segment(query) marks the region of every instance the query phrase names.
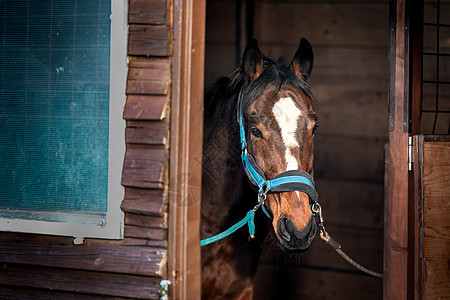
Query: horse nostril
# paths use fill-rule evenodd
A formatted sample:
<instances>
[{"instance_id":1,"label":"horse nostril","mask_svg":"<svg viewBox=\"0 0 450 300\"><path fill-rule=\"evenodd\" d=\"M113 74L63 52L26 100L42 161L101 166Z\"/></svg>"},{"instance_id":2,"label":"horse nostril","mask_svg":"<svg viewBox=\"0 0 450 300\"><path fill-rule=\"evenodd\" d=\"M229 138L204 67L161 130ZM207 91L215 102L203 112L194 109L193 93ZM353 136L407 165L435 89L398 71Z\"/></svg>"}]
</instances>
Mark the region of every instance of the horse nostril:
<instances>
[{"instance_id":1,"label":"horse nostril","mask_svg":"<svg viewBox=\"0 0 450 300\"><path fill-rule=\"evenodd\" d=\"M283 217L279 219L278 225L278 229L280 237L285 241L288 242L290 241L291 237L288 231L287 227L288 223L288 219L285 217Z\"/></svg>"}]
</instances>

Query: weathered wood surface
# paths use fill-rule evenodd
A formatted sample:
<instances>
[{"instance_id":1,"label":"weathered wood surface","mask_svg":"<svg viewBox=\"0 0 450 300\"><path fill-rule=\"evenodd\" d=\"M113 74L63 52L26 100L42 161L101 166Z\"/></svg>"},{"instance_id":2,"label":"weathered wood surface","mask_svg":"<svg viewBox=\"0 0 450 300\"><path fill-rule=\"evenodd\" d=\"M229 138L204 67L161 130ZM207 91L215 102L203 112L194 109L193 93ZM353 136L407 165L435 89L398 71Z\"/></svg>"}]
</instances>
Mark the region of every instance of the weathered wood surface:
<instances>
[{"instance_id":1,"label":"weathered wood surface","mask_svg":"<svg viewBox=\"0 0 450 300\"><path fill-rule=\"evenodd\" d=\"M121 241L110 241L86 239L85 244L78 246L73 244L73 238L31 236L26 238L26 244L23 240L24 236L11 234L2 234L0 237L0 255L2 263L18 263L36 266L41 266L56 267L117 273L153 276L159 276L162 271L160 264L165 258L165 249L155 248L145 246L121 245Z\"/></svg>"},{"instance_id":2,"label":"weathered wood surface","mask_svg":"<svg viewBox=\"0 0 450 300\"><path fill-rule=\"evenodd\" d=\"M166 229L167 227L167 220L166 216L150 216L138 214L130 213L126 213L125 216L125 222L126 224L140 227L153 228L157 228Z\"/></svg>"},{"instance_id":3,"label":"weathered wood surface","mask_svg":"<svg viewBox=\"0 0 450 300\"><path fill-rule=\"evenodd\" d=\"M129 11L128 24L148 24L156 25L171 24L170 16L168 8L168 1L164 0L129 0Z\"/></svg>"},{"instance_id":4,"label":"weathered wood surface","mask_svg":"<svg viewBox=\"0 0 450 300\"><path fill-rule=\"evenodd\" d=\"M125 237L146 239L157 240L162 241L167 239L167 230L163 229L151 228L140 227L136 226L126 225L124 229L125 233L124 232Z\"/></svg>"},{"instance_id":5,"label":"weathered wood surface","mask_svg":"<svg viewBox=\"0 0 450 300\"><path fill-rule=\"evenodd\" d=\"M164 58L130 58L129 67L127 87L127 94L148 95L166 95L169 93L170 83L170 70L171 60Z\"/></svg>"},{"instance_id":6,"label":"weathered wood surface","mask_svg":"<svg viewBox=\"0 0 450 300\"><path fill-rule=\"evenodd\" d=\"M41 288L32 288L21 286L0 286L0 295L2 295L2 300L21 300L25 299L30 300L30 299L37 300L61 299L70 300L83 300L87 299L104 300L125 300L130 298L125 298L114 296L110 296L98 295L79 293L40 289Z\"/></svg>"},{"instance_id":7,"label":"weathered wood surface","mask_svg":"<svg viewBox=\"0 0 450 300\"><path fill-rule=\"evenodd\" d=\"M166 193L160 189L146 189L126 187L125 190L125 196L123 201L121 205L121 209L125 212L146 215L151 215L162 216L164 212L165 206Z\"/></svg>"},{"instance_id":8,"label":"weathered wood surface","mask_svg":"<svg viewBox=\"0 0 450 300\"><path fill-rule=\"evenodd\" d=\"M125 156L122 175L122 185L129 187L152 188L163 188L165 182L164 178L167 171L167 160L168 150L161 146L152 146L133 144L128 144Z\"/></svg>"},{"instance_id":9,"label":"weathered wood surface","mask_svg":"<svg viewBox=\"0 0 450 300\"><path fill-rule=\"evenodd\" d=\"M423 202L423 264L423 294L424 298L435 299L442 297L448 297L450 294L450 266L448 262L450 261L450 142L425 142L423 153L423 193L424 197Z\"/></svg>"},{"instance_id":10,"label":"weathered wood surface","mask_svg":"<svg viewBox=\"0 0 450 300\"><path fill-rule=\"evenodd\" d=\"M124 109L123 118L127 120L161 120L165 119L168 111L168 96L130 95L129 95Z\"/></svg>"},{"instance_id":11,"label":"weathered wood surface","mask_svg":"<svg viewBox=\"0 0 450 300\"><path fill-rule=\"evenodd\" d=\"M97 295L105 295L119 297L125 297L135 299L159 299L159 283L160 279L150 277L107 273L101 272L89 272L77 270L67 270L59 268L54 268L27 266L7 263L2 265L2 270L0 273L0 284L14 286L37 288L59 291L65 291L92 295L84 295L85 299L96 299ZM53 299L57 295L47 294L48 299ZM32 296L30 298L26 297L25 299L37 299ZM6 299L2 295L1 299Z\"/></svg>"},{"instance_id":12,"label":"weathered wood surface","mask_svg":"<svg viewBox=\"0 0 450 300\"><path fill-rule=\"evenodd\" d=\"M167 122L157 122L127 121L127 127L125 133L125 137L126 143L131 144L137 144L160 145L167 145L169 130Z\"/></svg>"},{"instance_id":13,"label":"weathered wood surface","mask_svg":"<svg viewBox=\"0 0 450 300\"><path fill-rule=\"evenodd\" d=\"M129 55L144 56L152 56L163 57L171 55L171 46L170 39L171 35L170 28L165 25L137 25L131 24L129 28L128 51Z\"/></svg>"}]
</instances>

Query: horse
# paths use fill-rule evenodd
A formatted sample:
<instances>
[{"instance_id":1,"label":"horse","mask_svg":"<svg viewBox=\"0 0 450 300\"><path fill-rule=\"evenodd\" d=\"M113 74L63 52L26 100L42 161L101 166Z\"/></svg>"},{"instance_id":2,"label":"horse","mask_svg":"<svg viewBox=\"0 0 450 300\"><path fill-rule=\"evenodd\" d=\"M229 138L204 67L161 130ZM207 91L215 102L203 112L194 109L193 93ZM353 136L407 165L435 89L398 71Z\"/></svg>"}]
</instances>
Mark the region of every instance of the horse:
<instances>
[{"instance_id":1,"label":"horse","mask_svg":"<svg viewBox=\"0 0 450 300\"><path fill-rule=\"evenodd\" d=\"M204 128L202 169L201 237L206 238L224 231L242 218L255 205L258 193L244 169L241 161L242 147L242 137L246 142L245 152L249 153L254 163L265 178L271 179L282 173L297 172L312 174L314 154L314 133L318 125L314 108L315 102L309 80L313 64L313 51L309 42L303 37L291 63L287 66L281 60L275 61L262 54L256 40L249 42L245 49L240 68L234 72L230 78L222 77L206 90L204 106ZM253 291L252 280L255 274L260 250L265 236L263 214L257 213L255 219L257 226L256 238L249 241L248 233L244 230L240 230L228 237L209 245L202 247L202 299L252 299ZM307 250L317 231L317 226L311 207L311 195L303 191L268 192L262 206L271 219L273 230L283 252L294 253ZM241 113L242 133L236 121Z\"/></svg>"}]
</instances>

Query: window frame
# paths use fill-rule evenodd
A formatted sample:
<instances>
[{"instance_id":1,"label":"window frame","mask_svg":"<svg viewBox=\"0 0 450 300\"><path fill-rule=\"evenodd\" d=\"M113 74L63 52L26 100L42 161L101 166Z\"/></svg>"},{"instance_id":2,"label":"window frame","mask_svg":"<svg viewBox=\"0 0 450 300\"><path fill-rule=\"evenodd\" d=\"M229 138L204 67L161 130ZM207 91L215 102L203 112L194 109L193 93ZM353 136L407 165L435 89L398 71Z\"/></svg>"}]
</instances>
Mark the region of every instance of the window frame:
<instances>
[{"instance_id":1,"label":"window frame","mask_svg":"<svg viewBox=\"0 0 450 300\"><path fill-rule=\"evenodd\" d=\"M128 5L128 0L111 0L111 29L110 52L109 127L108 164L108 182L107 203L106 222L98 221L94 214L58 212L40 212L10 211L11 217L0 217L0 231L66 236L71 236L75 238L74 242L79 243L85 238L122 239L124 228L124 214L120 207L124 197L124 189L121 184L122 166L125 153L125 130L126 124L122 117L124 107L126 100L127 52L128 24L127 25ZM55 221L32 220L33 216L48 217Z\"/></svg>"}]
</instances>

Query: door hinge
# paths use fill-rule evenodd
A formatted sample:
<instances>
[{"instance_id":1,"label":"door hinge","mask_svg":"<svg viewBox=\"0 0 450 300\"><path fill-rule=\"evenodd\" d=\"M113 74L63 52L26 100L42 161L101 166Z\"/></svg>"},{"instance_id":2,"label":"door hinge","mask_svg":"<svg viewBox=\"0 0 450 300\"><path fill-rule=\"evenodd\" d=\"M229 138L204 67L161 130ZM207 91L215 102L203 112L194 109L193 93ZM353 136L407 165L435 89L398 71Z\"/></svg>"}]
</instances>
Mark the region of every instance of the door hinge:
<instances>
[{"instance_id":1,"label":"door hinge","mask_svg":"<svg viewBox=\"0 0 450 300\"><path fill-rule=\"evenodd\" d=\"M409 136L408 141L408 171L413 171L413 137L411 136Z\"/></svg>"}]
</instances>

